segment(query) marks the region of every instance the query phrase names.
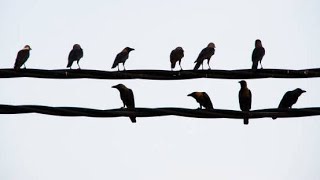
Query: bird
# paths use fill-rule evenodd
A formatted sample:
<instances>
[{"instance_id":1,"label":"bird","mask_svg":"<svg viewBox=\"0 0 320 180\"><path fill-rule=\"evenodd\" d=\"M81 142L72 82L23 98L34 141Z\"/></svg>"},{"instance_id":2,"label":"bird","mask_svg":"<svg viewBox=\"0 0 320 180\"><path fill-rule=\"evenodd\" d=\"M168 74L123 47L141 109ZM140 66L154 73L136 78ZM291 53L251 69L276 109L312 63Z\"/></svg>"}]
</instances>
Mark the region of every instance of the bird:
<instances>
[{"instance_id":1,"label":"bird","mask_svg":"<svg viewBox=\"0 0 320 180\"><path fill-rule=\"evenodd\" d=\"M201 64L202 66L202 70L203 68L203 62L206 58L210 70L211 68L209 64L210 60L212 56L213 54L214 56L215 50L215 44L211 42L207 45L207 47L202 50L199 55L197 59L194 63L196 63L195 68L194 66L194 70L200 69L199 68Z\"/></svg>"},{"instance_id":2,"label":"bird","mask_svg":"<svg viewBox=\"0 0 320 180\"><path fill-rule=\"evenodd\" d=\"M20 69L23 64L25 69L26 68L25 64L28 59L30 55L30 50L32 50L30 46L29 45L25 45L23 49L18 52L15 62L14 67L15 70L19 70Z\"/></svg>"},{"instance_id":3,"label":"bird","mask_svg":"<svg viewBox=\"0 0 320 180\"><path fill-rule=\"evenodd\" d=\"M214 109L211 101L210 98L206 92L193 92L189 94L186 96L190 96L192 97L198 102L200 106L199 109L202 109L202 105L203 107L204 105L205 109Z\"/></svg>"},{"instance_id":4,"label":"bird","mask_svg":"<svg viewBox=\"0 0 320 180\"><path fill-rule=\"evenodd\" d=\"M136 49L134 49L129 47L125 47L120 53L118 53L111 68L113 69L114 68L117 66L118 66L118 72L119 70L119 64L121 63L123 64L124 70L126 70L125 67L125 63L129 56L129 53L134 50Z\"/></svg>"},{"instance_id":5,"label":"bird","mask_svg":"<svg viewBox=\"0 0 320 180\"><path fill-rule=\"evenodd\" d=\"M83 51L80 45L79 44L75 44L74 43L73 48L70 52L68 57L68 61L67 68L70 68L71 70L71 67L74 61L77 61L77 63L80 70L79 62L80 60L83 56Z\"/></svg>"},{"instance_id":6,"label":"bird","mask_svg":"<svg viewBox=\"0 0 320 180\"><path fill-rule=\"evenodd\" d=\"M265 50L264 47L263 47L260 39L257 39L255 42L255 47L252 54L252 70L257 70L258 66L259 61L260 62L261 68L262 70L263 68L261 62L265 54Z\"/></svg>"},{"instance_id":7,"label":"bird","mask_svg":"<svg viewBox=\"0 0 320 180\"><path fill-rule=\"evenodd\" d=\"M251 108L252 100L252 95L250 90L247 86L247 82L243 80L239 81L241 88L239 92L239 101L240 109L244 112L249 112ZM249 120L248 117L245 117L244 119L244 123L245 125L249 124Z\"/></svg>"},{"instance_id":8,"label":"bird","mask_svg":"<svg viewBox=\"0 0 320 180\"><path fill-rule=\"evenodd\" d=\"M181 62L181 60L184 56L184 51L182 47L179 47L175 48L175 49L171 51L170 55L171 69L172 71L175 68L176 62L179 62L179 65L182 71Z\"/></svg>"},{"instance_id":9,"label":"bird","mask_svg":"<svg viewBox=\"0 0 320 180\"><path fill-rule=\"evenodd\" d=\"M132 90L128 88L124 85L123 84L119 84L111 87L113 88L117 88L120 93L120 97L123 103L123 108L127 107L127 109L134 109L135 107L134 95ZM134 116L130 116L132 123L136 123L136 117Z\"/></svg>"},{"instance_id":10,"label":"bird","mask_svg":"<svg viewBox=\"0 0 320 180\"><path fill-rule=\"evenodd\" d=\"M291 109L292 107L297 101L301 94L305 93L306 91L299 88L297 88L291 91L287 91L284 95L280 102L279 107L278 105L278 109ZM278 117L272 117L274 120Z\"/></svg>"}]
</instances>

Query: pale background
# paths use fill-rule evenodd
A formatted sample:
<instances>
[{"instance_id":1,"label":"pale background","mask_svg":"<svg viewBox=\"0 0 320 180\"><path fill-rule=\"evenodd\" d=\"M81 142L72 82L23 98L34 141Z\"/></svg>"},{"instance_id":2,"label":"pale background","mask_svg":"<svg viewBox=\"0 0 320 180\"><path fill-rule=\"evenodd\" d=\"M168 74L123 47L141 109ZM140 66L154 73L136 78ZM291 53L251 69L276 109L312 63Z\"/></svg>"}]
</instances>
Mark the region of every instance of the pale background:
<instances>
[{"instance_id":1,"label":"pale background","mask_svg":"<svg viewBox=\"0 0 320 180\"><path fill-rule=\"evenodd\" d=\"M12 68L17 53L26 43L32 47L31 56L26 64L27 68L50 69L62 69L66 67L68 54L74 44L79 43L84 50L84 57L79 64L84 69L109 70L117 53L127 46L135 48L126 64L127 69L157 69L170 70L169 54L176 46L182 46L186 52L182 62L183 69L193 69L194 61L201 50L210 42L216 43L216 53L211 61L211 68L216 69L245 69L251 67L251 56L255 39L260 38L267 52L262 62L265 68L299 69L319 67L320 27L319 0L272 0L264 1L212 0L182 1L170 0L156 1L138 0L134 1L122 0L115 1L15 0L1 0L0 5L0 68ZM102 180L108 179L117 180L174 180L178 179L225 180L243 179L248 180L281 180L320 179L320 121L320 117L278 119L274 122L269 118L251 120L249 126L244 126L241 120L223 119L199 119L169 116L149 118L137 118L137 124L132 124L128 118L113 118L59 117L35 114L23 114L19 115L0 115L0 180L85 180L89 179ZM207 91L215 108L239 110L238 93L240 86L237 80L200 79L177 81L128 80L94 80L90 79L60 80L23 78L0 79L1 104L24 105L70 106L103 109L112 109L122 106L118 91L110 87L121 82L134 91L137 107L175 107L198 108L196 101L186 95L194 91ZM252 109L274 108L278 106L280 100L285 92L299 87L307 91L293 107L318 107L320 99L318 94L320 78L308 79L266 79L248 80L248 85L254 95Z\"/></svg>"}]
</instances>

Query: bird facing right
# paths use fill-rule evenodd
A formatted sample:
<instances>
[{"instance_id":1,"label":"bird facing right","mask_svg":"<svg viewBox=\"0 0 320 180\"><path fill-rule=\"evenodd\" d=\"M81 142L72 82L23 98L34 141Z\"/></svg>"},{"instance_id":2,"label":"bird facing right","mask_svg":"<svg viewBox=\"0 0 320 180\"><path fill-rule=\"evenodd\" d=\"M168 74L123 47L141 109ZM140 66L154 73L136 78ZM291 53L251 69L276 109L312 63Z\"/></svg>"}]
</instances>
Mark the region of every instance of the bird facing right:
<instances>
[{"instance_id":1,"label":"bird facing right","mask_svg":"<svg viewBox=\"0 0 320 180\"><path fill-rule=\"evenodd\" d=\"M260 62L261 68L262 70L263 68L261 63L263 56L264 58L265 52L265 50L260 39L257 39L255 42L255 47L252 54L252 70L257 70L258 66L259 61Z\"/></svg>"},{"instance_id":2,"label":"bird facing right","mask_svg":"<svg viewBox=\"0 0 320 180\"><path fill-rule=\"evenodd\" d=\"M182 70L181 64L181 60L184 56L184 51L182 47L179 47L175 48L175 49L171 51L170 56L171 70L173 70L175 68L176 62L179 62L180 69Z\"/></svg>"},{"instance_id":3,"label":"bird facing right","mask_svg":"<svg viewBox=\"0 0 320 180\"><path fill-rule=\"evenodd\" d=\"M20 69L23 64L26 69L25 63L28 59L30 55L30 50L32 50L30 46L29 45L25 45L23 49L18 52L15 62L14 67L15 70L19 70Z\"/></svg>"},{"instance_id":4,"label":"bird facing right","mask_svg":"<svg viewBox=\"0 0 320 180\"><path fill-rule=\"evenodd\" d=\"M281 100L279 105L278 108L279 109L291 109L292 107L297 101L301 94L306 92L306 91L299 88L294 89L296 90L288 91L286 92ZM271 118L275 119L278 117L273 117Z\"/></svg>"},{"instance_id":5,"label":"bird facing right","mask_svg":"<svg viewBox=\"0 0 320 180\"><path fill-rule=\"evenodd\" d=\"M252 95L250 90L247 86L247 82L243 80L241 81L239 81L241 88L239 92L239 101L240 109L244 112L249 112L251 108L252 100ZM245 117L244 120L244 124L248 125L249 121L248 117Z\"/></svg>"},{"instance_id":6,"label":"bird facing right","mask_svg":"<svg viewBox=\"0 0 320 180\"><path fill-rule=\"evenodd\" d=\"M116 85L111 87L113 88L117 88L120 93L120 97L123 103L123 108L127 107L129 109L134 109L135 107L135 103L134 98L133 91L125 86L126 85L120 84ZM136 118L135 116L131 116L130 118L132 122L132 123L136 123Z\"/></svg>"},{"instance_id":7,"label":"bird facing right","mask_svg":"<svg viewBox=\"0 0 320 180\"><path fill-rule=\"evenodd\" d=\"M135 50L135 49L128 47L124 48L120 53L118 53L111 68L113 69L114 68L118 66L118 72L119 70L119 64L122 63L123 65L124 71L125 69L125 63L126 61L129 57L129 53L134 50Z\"/></svg>"},{"instance_id":8,"label":"bird facing right","mask_svg":"<svg viewBox=\"0 0 320 180\"><path fill-rule=\"evenodd\" d=\"M190 96L194 98L199 104L200 105L199 109L202 109L202 105L203 106L207 109L214 109L211 101L210 98L206 92L193 92L187 95Z\"/></svg>"},{"instance_id":9,"label":"bird facing right","mask_svg":"<svg viewBox=\"0 0 320 180\"><path fill-rule=\"evenodd\" d=\"M212 56L213 54L214 56L215 50L215 44L211 42L207 45L207 47L202 50L198 56L197 60L193 63L197 63L196 64L194 68L194 70L198 70L200 66L201 64L202 66L202 70L203 68L203 62L206 58L207 59L207 63L210 70L211 68L209 64L210 60Z\"/></svg>"},{"instance_id":10,"label":"bird facing right","mask_svg":"<svg viewBox=\"0 0 320 180\"><path fill-rule=\"evenodd\" d=\"M74 61L77 61L78 67L80 70L79 62L80 60L83 56L83 51L80 45L79 44L75 44L74 43L73 48L70 52L68 57L68 61L67 68L70 68L71 70L71 67Z\"/></svg>"}]
</instances>

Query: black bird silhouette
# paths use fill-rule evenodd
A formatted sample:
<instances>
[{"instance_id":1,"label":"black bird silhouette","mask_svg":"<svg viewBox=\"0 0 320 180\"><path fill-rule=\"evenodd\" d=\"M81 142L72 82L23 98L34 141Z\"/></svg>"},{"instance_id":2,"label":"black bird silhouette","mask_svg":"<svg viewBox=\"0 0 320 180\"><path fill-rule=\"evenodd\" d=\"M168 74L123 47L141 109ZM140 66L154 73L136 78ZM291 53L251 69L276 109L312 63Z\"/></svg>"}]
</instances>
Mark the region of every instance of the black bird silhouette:
<instances>
[{"instance_id":1,"label":"black bird silhouette","mask_svg":"<svg viewBox=\"0 0 320 180\"><path fill-rule=\"evenodd\" d=\"M199 109L202 109L202 105L203 106L207 109L214 109L211 101L210 98L206 92L193 92L187 95L190 96L194 98L199 104L200 105Z\"/></svg>"},{"instance_id":2,"label":"black bird silhouette","mask_svg":"<svg viewBox=\"0 0 320 180\"><path fill-rule=\"evenodd\" d=\"M239 92L239 99L240 109L244 112L249 112L251 108L252 100L252 95L250 89L248 89L246 81L242 80L243 81L239 81L241 88ZM249 119L250 118L246 117L244 119L244 124L249 124Z\"/></svg>"},{"instance_id":3,"label":"black bird silhouette","mask_svg":"<svg viewBox=\"0 0 320 180\"><path fill-rule=\"evenodd\" d=\"M29 45L25 45L23 49L18 52L15 62L14 67L15 70L19 70L20 69L23 64L25 69L26 68L25 63L28 59L30 55L30 50L32 50L30 46Z\"/></svg>"},{"instance_id":4,"label":"black bird silhouette","mask_svg":"<svg viewBox=\"0 0 320 180\"><path fill-rule=\"evenodd\" d=\"M125 63L129 56L129 53L134 50L135 50L135 49L128 47L127 47L125 48L119 53L117 55L112 66L112 69L118 66L118 72L119 70L119 64L122 63L125 71Z\"/></svg>"},{"instance_id":5,"label":"black bird silhouette","mask_svg":"<svg viewBox=\"0 0 320 180\"><path fill-rule=\"evenodd\" d=\"M79 69L81 69L79 65L79 62L80 60L83 56L83 51L80 45L79 44L75 44L74 43L73 48L70 52L68 57L68 61L67 68L70 68L71 70L71 67L74 61L78 61L77 62Z\"/></svg>"},{"instance_id":6,"label":"black bird silhouette","mask_svg":"<svg viewBox=\"0 0 320 180\"><path fill-rule=\"evenodd\" d=\"M278 107L278 109L291 109L293 105L297 102L298 99L301 94L306 92L306 91L299 88L296 89L291 91L287 91L284 95ZM278 117L273 117L271 118L275 119Z\"/></svg>"},{"instance_id":7,"label":"black bird silhouette","mask_svg":"<svg viewBox=\"0 0 320 180\"><path fill-rule=\"evenodd\" d=\"M171 69L172 71L175 68L176 62L179 62L179 65L182 71L181 62L181 60L184 56L184 51L182 47L179 47L175 48L175 49L171 51L170 55Z\"/></svg>"},{"instance_id":8,"label":"black bird silhouette","mask_svg":"<svg viewBox=\"0 0 320 180\"><path fill-rule=\"evenodd\" d=\"M211 42L210 42L207 47L202 50L199 55L197 59L194 63L196 63L195 68L194 66L194 70L200 69L199 68L201 64L202 66L202 70L203 68L203 62L206 58L210 70L211 68L209 64L210 60L212 56L213 54L214 56L215 50L215 44Z\"/></svg>"},{"instance_id":9,"label":"black bird silhouette","mask_svg":"<svg viewBox=\"0 0 320 180\"><path fill-rule=\"evenodd\" d=\"M122 108L128 107L126 108L130 109L134 109L135 107L134 95L132 90L128 88L124 85L123 84L119 84L111 87L114 88L118 89L120 93L120 97L123 103L123 107ZM131 116L130 118L132 122L132 123L136 123L136 118L135 116Z\"/></svg>"},{"instance_id":10,"label":"black bird silhouette","mask_svg":"<svg viewBox=\"0 0 320 180\"><path fill-rule=\"evenodd\" d=\"M252 54L252 70L257 70L258 66L259 61L260 62L261 68L262 70L263 68L261 62L265 54L265 50L263 46L262 45L261 40L257 39L255 42L255 47Z\"/></svg>"}]
</instances>

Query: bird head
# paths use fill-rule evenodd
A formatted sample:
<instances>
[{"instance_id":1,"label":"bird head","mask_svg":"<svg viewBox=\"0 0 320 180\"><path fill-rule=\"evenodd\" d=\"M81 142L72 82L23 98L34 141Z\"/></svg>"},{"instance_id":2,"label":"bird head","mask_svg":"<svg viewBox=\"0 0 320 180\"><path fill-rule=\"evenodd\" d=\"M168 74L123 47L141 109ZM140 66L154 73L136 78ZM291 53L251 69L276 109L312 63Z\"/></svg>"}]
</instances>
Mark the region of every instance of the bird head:
<instances>
[{"instance_id":1,"label":"bird head","mask_svg":"<svg viewBox=\"0 0 320 180\"><path fill-rule=\"evenodd\" d=\"M29 45L25 45L24 48L24 49L31 50L32 50L30 46Z\"/></svg>"},{"instance_id":2,"label":"bird head","mask_svg":"<svg viewBox=\"0 0 320 180\"><path fill-rule=\"evenodd\" d=\"M178 48L177 46L175 50L182 50L183 52L183 48L179 46Z\"/></svg>"},{"instance_id":3,"label":"bird head","mask_svg":"<svg viewBox=\"0 0 320 180\"><path fill-rule=\"evenodd\" d=\"M126 87L126 86L122 84L120 84L112 86L112 88L115 88L119 90L120 89L125 89Z\"/></svg>"},{"instance_id":4,"label":"bird head","mask_svg":"<svg viewBox=\"0 0 320 180\"><path fill-rule=\"evenodd\" d=\"M193 92L187 95L188 96L195 97L196 93L197 92Z\"/></svg>"},{"instance_id":5,"label":"bird head","mask_svg":"<svg viewBox=\"0 0 320 180\"><path fill-rule=\"evenodd\" d=\"M135 50L135 49L128 47L124 48L129 52Z\"/></svg>"},{"instance_id":6,"label":"bird head","mask_svg":"<svg viewBox=\"0 0 320 180\"><path fill-rule=\"evenodd\" d=\"M262 47L262 43L260 39L257 39L255 42L255 47Z\"/></svg>"},{"instance_id":7,"label":"bird head","mask_svg":"<svg viewBox=\"0 0 320 180\"><path fill-rule=\"evenodd\" d=\"M239 82L241 86L241 88L243 88L247 87L247 82L243 80L239 81Z\"/></svg>"},{"instance_id":8,"label":"bird head","mask_svg":"<svg viewBox=\"0 0 320 180\"><path fill-rule=\"evenodd\" d=\"M81 46L78 44L74 44L73 47L74 50L81 49Z\"/></svg>"},{"instance_id":9,"label":"bird head","mask_svg":"<svg viewBox=\"0 0 320 180\"><path fill-rule=\"evenodd\" d=\"M299 88L295 89L294 92L296 92L296 93L301 95L301 94L306 92L306 91Z\"/></svg>"},{"instance_id":10,"label":"bird head","mask_svg":"<svg viewBox=\"0 0 320 180\"><path fill-rule=\"evenodd\" d=\"M207 47L211 48L215 48L215 44L211 42L210 42Z\"/></svg>"}]
</instances>

